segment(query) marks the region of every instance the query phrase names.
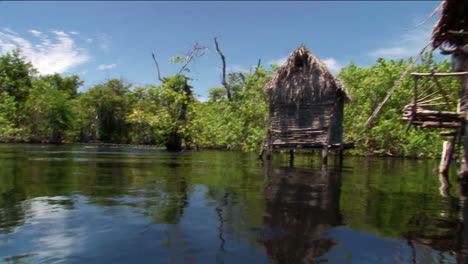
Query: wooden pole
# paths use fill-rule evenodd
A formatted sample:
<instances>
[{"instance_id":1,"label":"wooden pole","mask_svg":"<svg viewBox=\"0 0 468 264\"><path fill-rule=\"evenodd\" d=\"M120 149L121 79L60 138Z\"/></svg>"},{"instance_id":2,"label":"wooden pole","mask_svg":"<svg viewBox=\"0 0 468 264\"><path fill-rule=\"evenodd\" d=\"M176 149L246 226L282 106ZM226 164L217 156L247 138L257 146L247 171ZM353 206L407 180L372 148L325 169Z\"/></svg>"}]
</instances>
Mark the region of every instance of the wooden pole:
<instances>
[{"instance_id":1,"label":"wooden pole","mask_svg":"<svg viewBox=\"0 0 468 264\"><path fill-rule=\"evenodd\" d=\"M265 151L265 146L266 142L263 142L262 147L261 145L261 149L258 155L258 159L260 159L260 161L263 157L263 155Z\"/></svg>"},{"instance_id":2,"label":"wooden pole","mask_svg":"<svg viewBox=\"0 0 468 264\"><path fill-rule=\"evenodd\" d=\"M339 164L339 168L341 168L343 165L344 154L344 150L343 146L341 146L338 151L339 161L338 166Z\"/></svg>"},{"instance_id":3,"label":"wooden pole","mask_svg":"<svg viewBox=\"0 0 468 264\"><path fill-rule=\"evenodd\" d=\"M266 158L267 160L271 160L273 148L272 143L272 136L270 130L268 130L267 135L267 139L266 154Z\"/></svg>"},{"instance_id":4,"label":"wooden pole","mask_svg":"<svg viewBox=\"0 0 468 264\"><path fill-rule=\"evenodd\" d=\"M324 145L326 146L323 146L322 151L322 163L323 165L327 165L328 163L328 145Z\"/></svg>"},{"instance_id":5,"label":"wooden pole","mask_svg":"<svg viewBox=\"0 0 468 264\"><path fill-rule=\"evenodd\" d=\"M443 148L440 166L439 167L439 173L442 175L447 175L448 171L452 158L453 145L454 141L453 139L449 141L447 140L443 142Z\"/></svg>"},{"instance_id":6,"label":"wooden pole","mask_svg":"<svg viewBox=\"0 0 468 264\"><path fill-rule=\"evenodd\" d=\"M293 167L294 165L294 149L291 149L290 152L290 160L289 158L290 166Z\"/></svg>"},{"instance_id":7,"label":"wooden pole","mask_svg":"<svg viewBox=\"0 0 468 264\"><path fill-rule=\"evenodd\" d=\"M460 178L464 179L468 179L468 138L467 136L468 128L468 78L466 75L463 78L463 83L462 81L463 89L463 96L461 102L462 107L463 105L464 111L464 122L462 134L464 138L464 146L462 164L460 174Z\"/></svg>"},{"instance_id":8,"label":"wooden pole","mask_svg":"<svg viewBox=\"0 0 468 264\"><path fill-rule=\"evenodd\" d=\"M461 109L464 113L464 122L462 132L464 139L464 146L462 164L460 173L459 177L464 180L468 180L468 139L467 135L468 131L468 75L466 74L461 77L462 84L461 91L461 98L460 102L461 106ZM455 69L460 71L468 72L468 54L466 54L466 48L463 54L463 52L458 53L460 65L464 65L459 69ZM464 30L465 34L463 36L463 41L465 48L468 43L468 36L466 33L468 28L468 24L464 22ZM455 57L452 54L452 63Z\"/></svg>"}]
</instances>

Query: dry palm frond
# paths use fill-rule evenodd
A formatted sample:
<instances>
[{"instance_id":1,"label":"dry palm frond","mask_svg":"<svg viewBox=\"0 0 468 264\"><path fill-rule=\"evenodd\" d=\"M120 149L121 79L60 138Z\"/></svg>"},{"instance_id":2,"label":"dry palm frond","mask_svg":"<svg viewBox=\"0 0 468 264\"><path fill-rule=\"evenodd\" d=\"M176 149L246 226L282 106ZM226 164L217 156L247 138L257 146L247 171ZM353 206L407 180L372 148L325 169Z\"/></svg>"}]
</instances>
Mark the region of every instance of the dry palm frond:
<instances>
[{"instance_id":1,"label":"dry palm frond","mask_svg":"<svg viewBox=\"0 0 468 264\"><path fill-rule=\"evenodd\" d=\"M341 81L329 72L325 64L314 55L305 47L301 46L289 56L286 62L276 73L272 78L265 86L265 90L270 96L270 102L275 103L288 103L311 102L317 102L322 101L326 98L334 98L339 91L349 100L351 98Z\"/></svg>"},{"instance_id":2,"label":"dry palm frond","mask_svg":"<svg viewBox=\"0 0 468 264\"><path fill-rule=\"evenodd\" d=\"M466 32L466 12L467 0L445 0L441 6L442 11L440 19L434 27L432 37L433 47L436 48L444 44L448 46L457 46L462 44L462 38L456 35L447 33L450 31Z\"/></svg>"}]
</instances>

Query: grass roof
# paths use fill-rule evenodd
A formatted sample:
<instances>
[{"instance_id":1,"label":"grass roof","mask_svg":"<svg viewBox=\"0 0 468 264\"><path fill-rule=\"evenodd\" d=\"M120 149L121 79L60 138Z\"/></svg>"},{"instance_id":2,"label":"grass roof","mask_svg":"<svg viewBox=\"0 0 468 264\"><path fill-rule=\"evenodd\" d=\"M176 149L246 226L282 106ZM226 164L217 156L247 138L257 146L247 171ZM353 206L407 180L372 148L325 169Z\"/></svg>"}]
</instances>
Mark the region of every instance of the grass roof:
<instances>
[{"instance_id":1,"label":"grass roof","mask_svg":"<svg viewBox=\"0 0 468 264\"><path fill-rule=\"evenodd\" d=\"M350 95L340 80L330 73L325 64L313 54L306 47L301 46L290 55L285 63L275 74L269 82L265 85L264 89L270 96L270 102L275 103L317 102L325 98L329 98L336 95L341 92L347 100L351 99Z\"/></svg>"}]
</instances>

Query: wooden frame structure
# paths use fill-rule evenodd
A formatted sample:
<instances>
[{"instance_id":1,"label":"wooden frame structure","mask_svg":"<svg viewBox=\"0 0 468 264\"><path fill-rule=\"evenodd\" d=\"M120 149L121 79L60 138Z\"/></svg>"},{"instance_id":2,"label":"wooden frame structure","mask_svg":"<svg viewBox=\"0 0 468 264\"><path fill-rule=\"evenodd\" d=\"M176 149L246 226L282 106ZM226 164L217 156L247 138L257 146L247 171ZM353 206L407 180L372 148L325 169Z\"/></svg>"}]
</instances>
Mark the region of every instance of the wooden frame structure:
<instances>
[{"instance_id":1,"label":"wooden frame structure","mask_svg":"<svg viewBox=\"0 0 468 264\"><path fill-rule=\"evenodd\" d=\"M451 162L455 144L460 141L461 137L464 136L464 125L465 115L461 108L462 102L461 98L456 101L447 94L438 78L455 77L462 77L468 75L468 72L460 72L438 73L434 72L424 73L414 72L412 74L414 82L413 95L413 101L404 107L403 112L403 120L408 121L407 130L411 124L427 128L443 128L451 130L440 132L440 135L451 137L443 142L443 151L439 171L443 175L447 174Z\"/></svg>"}]
</instances>

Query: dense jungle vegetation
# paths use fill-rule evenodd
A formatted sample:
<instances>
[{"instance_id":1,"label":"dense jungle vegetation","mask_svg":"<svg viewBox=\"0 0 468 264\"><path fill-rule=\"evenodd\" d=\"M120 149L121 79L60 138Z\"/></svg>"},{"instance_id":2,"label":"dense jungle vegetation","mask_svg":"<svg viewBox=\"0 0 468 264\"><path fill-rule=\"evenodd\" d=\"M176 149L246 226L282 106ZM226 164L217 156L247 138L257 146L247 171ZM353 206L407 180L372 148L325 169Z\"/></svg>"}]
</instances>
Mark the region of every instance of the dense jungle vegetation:
<instances>
[{"instance_id":1,"label":"dense jungle vegetation","mask_svg":"<svg viewBox=\"0 0 468 264\"><path fill-rule=\"evenodd\" d=\"M225 88L211 88L207 102L196 101L187 72L163 78L161 84L135 87L131 83L118 79L107 80L82 92L77 92L83 82L78 75L62 76L58 74L43 76L39 75L32 65L22 57L19 50L0 56L0 142L60 143L75 142L96 142L130 144L152 144L177 149L177 145L199 148L217 148L230 150L257 151L265 138L268 106L263 87L278 67L272 64L268 69L261 66L250 72L229 73L227 82L231 97L227 98ZM439 154L442 142L437 131L412 127L408 132L404 132L406 124L401 119L401 110L412 98L412 79L408 76L380 114L371 129L363 129L363 124L413 59L399 61L378 59L374 65L367 67L360 67L352 63L342 69L338 75L350 92L353 100L345 106L345 142L356 142L356 148L352 153L362 155L372 154L417 157L433 157ZM433 69L442 72L450 71L450 63L434 61L428 52L413 71L429 71ZM458 83L454 78L447 78L442 82L448 93L456 99Z\"/></svg>"}]
</instances>

